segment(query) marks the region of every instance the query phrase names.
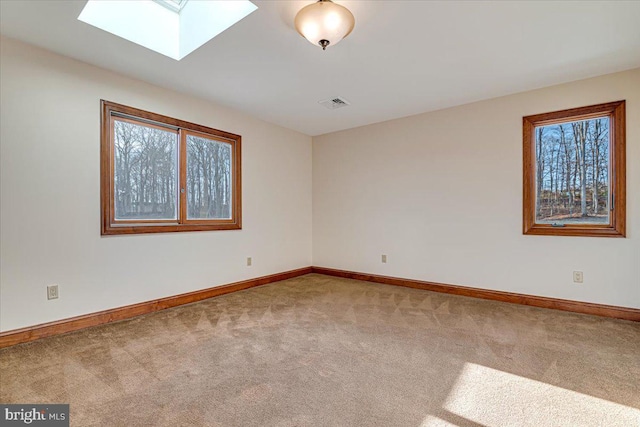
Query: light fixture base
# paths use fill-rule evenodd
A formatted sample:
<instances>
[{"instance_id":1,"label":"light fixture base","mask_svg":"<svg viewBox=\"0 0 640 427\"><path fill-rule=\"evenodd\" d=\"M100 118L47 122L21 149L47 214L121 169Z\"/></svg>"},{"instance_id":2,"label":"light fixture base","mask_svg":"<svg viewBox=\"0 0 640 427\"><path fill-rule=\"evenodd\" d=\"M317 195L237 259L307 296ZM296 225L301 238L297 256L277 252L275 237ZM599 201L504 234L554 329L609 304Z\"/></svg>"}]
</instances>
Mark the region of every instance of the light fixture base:
<instances>
[{"instance_id":1,"label":"light fixture base","mask_svg":"<svg viewBox=\"0 0 640 427\"><path fill-rule=\"evenodd\" d=\"M318 42L318 44L323 48L321 49L326 50L326 47L331 43L328 41L329 40L323 39Z\"/></svg>"}]
</instances>

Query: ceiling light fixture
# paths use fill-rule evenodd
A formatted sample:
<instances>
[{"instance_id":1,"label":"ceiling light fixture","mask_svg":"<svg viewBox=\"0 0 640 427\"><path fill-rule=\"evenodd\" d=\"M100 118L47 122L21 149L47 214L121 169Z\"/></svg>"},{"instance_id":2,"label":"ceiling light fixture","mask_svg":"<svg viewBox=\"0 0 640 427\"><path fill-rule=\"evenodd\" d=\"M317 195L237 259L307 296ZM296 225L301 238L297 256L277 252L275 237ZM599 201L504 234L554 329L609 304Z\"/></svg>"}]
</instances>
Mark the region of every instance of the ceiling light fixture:
<instances>
[{"instance_id":1,"label":"ceiling light fixture","mask_svg":"<svg viewBox=\"0 0 640 427\"><path fill-rule=\"evenodd\" d=\"M295 26L297 31L311 43L320 45L325 51L327 46L336 44L352 32L355 24L355 20L353 15L348 9L329 0L318 0L317 2L306 6L299 11L295 18Z\"/></svg>"}]
</instances>

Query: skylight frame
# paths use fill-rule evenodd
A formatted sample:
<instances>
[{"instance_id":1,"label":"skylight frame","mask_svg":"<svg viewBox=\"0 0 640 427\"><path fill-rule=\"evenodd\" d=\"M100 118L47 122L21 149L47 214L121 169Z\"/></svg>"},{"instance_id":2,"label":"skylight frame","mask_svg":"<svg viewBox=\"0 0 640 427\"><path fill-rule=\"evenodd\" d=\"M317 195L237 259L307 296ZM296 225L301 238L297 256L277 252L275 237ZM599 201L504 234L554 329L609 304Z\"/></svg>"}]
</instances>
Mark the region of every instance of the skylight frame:
<instances>
[{"instance_id":1,"label":"skylight frame","mask_svg":"<svg viewBox=\"0 0 640 427\"><path fill-rule=\"evenodd\" d=\"M152 0L156 3L174 12L179 14L183 8L184 8L188 1L189 0Z\"/></svg>"}]
</instances>

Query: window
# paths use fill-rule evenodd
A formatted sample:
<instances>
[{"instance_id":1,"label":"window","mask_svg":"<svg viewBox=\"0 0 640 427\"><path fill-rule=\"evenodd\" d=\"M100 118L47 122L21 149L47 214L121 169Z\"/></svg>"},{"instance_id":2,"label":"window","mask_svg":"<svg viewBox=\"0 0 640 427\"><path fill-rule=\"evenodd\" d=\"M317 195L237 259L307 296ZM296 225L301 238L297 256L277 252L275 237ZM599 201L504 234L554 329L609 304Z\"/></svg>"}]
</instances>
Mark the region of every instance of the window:
<instances>
[{"instance_id":1,"label":"window","mask_svg":"<svg viewBox=\"0 0 640 427\"><path fill-rule=\"evenodd\" d=\"M610 103L523 117L523 175L523 234L581 236L625 237L625 100Z\"/></svg>"},{"instance_id":2,"label":"window","mask_svg":"<svg viewBox=\"0 0 640 427\"><path fill-rule=\"evenodd\" d=\"M101 172L102 235L163 232L236 229L241 229L241 136L109 102L102 101Z\"/></svg>"}]
</instances>

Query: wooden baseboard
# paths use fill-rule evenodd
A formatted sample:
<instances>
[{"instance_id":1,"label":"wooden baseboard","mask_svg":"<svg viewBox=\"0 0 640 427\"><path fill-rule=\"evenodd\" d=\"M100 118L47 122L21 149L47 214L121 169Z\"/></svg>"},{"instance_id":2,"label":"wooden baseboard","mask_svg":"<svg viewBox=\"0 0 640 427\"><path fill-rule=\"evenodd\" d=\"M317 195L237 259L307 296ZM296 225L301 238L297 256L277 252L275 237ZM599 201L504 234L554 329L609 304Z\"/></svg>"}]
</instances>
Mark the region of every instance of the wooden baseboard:
<instances>
[{"instance_id":1,"label":"wooden baseboard","mask_svg":"<svg viewBox=\"0 0 640 427\"><path fill-rule=\"evenodd\" d=\"M54 335L70 332L89 327L131 318L156 311L199 301L221 295L313 273L391 285L408 287L444 293L566 311L640 322L640 309L614 306L528 295L415 280L384 276L319 267L306 267L300 269L284 272L220 286L98 312L0 333L0 348L6 347Z\"/></svg>"},{"instance_id":2,"label":"wooden baseboard","mask_svg":"<svg viewBox=\"0 0 640 427\"><path fill-rule=\"evenodd\" d=\"M61 334L89 327L131 318L152 312L199 301L213 297L254 287L292 278L311 273L312 267L307 267L299 269L256 278L220 286L126 306L33 326L0 333L0 348L6 347L54 335Z\"/></svg>"},{"instance_id":3,"label":"wooden baseboard","mask_svg":"<svg viewBox=\"0 0 640 427\"><path fill-rule=\"evenodd\" d=\"M361 273L313 266L312 271L314 273L391 285L401 286L457 295L505 302L586 314L640 322L640 309L606 305L568 300L498 291L444 284L438 283Z\"/></svg>"}]
</instances>

